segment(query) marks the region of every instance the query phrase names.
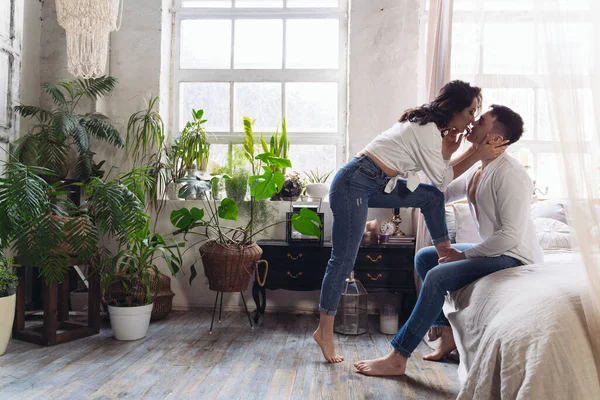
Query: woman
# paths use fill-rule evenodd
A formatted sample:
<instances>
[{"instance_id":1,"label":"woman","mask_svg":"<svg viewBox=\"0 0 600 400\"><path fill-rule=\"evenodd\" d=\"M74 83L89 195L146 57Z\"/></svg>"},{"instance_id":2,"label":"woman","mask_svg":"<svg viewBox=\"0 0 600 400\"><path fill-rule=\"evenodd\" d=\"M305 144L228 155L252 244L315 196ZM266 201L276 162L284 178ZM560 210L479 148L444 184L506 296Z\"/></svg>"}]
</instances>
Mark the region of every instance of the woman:
<instances>
[{"instance_id":1,"label":"woman","mask_svg":"<svg viewBox=\"0 0 600 400\"><path fill-rule=\"evenodd\" d=\"M329 198L333 216L332 237L332 251L321 289L319 326L312 336L320 347L326 360L333 363L342 362L344 357L336 355L333 342L333 324L344 283L353 268L366 223L369 201L376 202L378 207L394 208L405 207L420 208L430 235L440 257L446 256L450 245L445 218L444 197L443 192L453 179L458 177L479 160L501 153L506 149L502 146L488 144L479 146L475 152L466 153L450 162L451 155L458 149L462 140L462 133L468 130L481 106L481 89L461 81L452 81L444 86L435 100L428 104L406 111L397 123L370 142L361 153L337 172L331 186ZM423 171L434 185L419 184L418 171Z\"/></svg>"}]
</instances>

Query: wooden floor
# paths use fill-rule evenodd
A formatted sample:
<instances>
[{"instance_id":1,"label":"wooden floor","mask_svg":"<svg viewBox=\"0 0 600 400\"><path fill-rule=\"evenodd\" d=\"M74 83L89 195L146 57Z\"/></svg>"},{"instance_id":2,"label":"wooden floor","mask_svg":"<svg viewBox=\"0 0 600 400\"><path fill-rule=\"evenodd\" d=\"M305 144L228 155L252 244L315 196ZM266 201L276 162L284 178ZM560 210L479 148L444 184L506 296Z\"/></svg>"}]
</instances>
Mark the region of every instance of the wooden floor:
<instances>
[{"instance_id":1,"label":"wooden floor","mask_svg":"<svg viewBox=\"0 0 600 400\"><path fill-rule=\"evenodd\" d=\"M0 399L113 399L132 398L155 399L374 399L455 399L459 389L456 364L428 362L420 358L428 348L422 343L409 361L407 376L398 378L365 377L355 372L352 361L380 356L388 353L390 337L379 333L376 318L371 321L371 333L356 337L336 335L336 346L347 361L334 365L324 363L311 335L317 324L317 317L312 315L269 314L251 331L245 313L225 313L221 322L208 335L211 313L207 311L172 312L166 319L152 323L146 338L132 342L121 342L112 338L112 331L105 327L99 335L48 348L13 340L9 344L6 354L0 358Z\"/></svg>"}]
</instances>

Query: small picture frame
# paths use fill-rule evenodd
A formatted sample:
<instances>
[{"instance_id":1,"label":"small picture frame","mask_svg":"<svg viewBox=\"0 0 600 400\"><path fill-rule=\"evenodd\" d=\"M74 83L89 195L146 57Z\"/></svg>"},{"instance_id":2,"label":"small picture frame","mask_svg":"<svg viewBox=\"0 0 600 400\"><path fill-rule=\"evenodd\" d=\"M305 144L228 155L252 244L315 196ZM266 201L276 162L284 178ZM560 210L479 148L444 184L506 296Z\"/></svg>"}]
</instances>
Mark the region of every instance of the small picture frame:
<instances>
[{"instance_id":1,"label":"small picture frame","mask_svg":"<svg viewBox=\"0 0 600 400\"><path fill-rule=\"evenodd\" d=\"M316 212L321 222L321 227L320 238L316 238L311 236L304 235L295 230L292 225L292 217L294 214L298 214L299 210L292 212L286 212L286 242L303 242L324 243L324 213Z\"/></svg>"}]
</instances>

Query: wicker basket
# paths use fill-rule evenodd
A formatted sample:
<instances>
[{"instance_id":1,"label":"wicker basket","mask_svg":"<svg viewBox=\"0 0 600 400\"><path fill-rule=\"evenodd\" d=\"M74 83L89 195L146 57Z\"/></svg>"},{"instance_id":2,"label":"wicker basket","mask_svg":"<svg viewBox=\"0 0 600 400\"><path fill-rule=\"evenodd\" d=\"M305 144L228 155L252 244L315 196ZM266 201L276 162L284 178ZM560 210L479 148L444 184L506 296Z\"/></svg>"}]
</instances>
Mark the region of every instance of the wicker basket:
<instances>
[{"instance_id":1,"label":"wicker basket","mask_svg":"<svg viewBox=\"0 0 600 400\"><path fill-rule=\"evenodd\" d=\"M214 241L209 241L201 246L200 251L205 274L209 282L209 286L210 290L224 292L241 292L247 289L254 270L255 261L259 260L262 255L262 249L255 243L243 246L225 245L220 244Z\"/></svg>"},{"instance_id":2,"label":"wicker basket","mask_svg":"<svg viewBox=\"0 0 600 400\"><path fill-rule=\"evenodd\" d=\"M172 309L172 301L174 294L171 290L171 281L170 277L159 272L160 287L157 296L154 298L153 303L154 304L151 316L151 320L158 320L164 318ZM112 298L118 301L125 300L126 294L125 290L118 280L111 286L110 293ZM142 285L137 285L139 290L134 297L139 301L143 301L145 297L145 293ZM150 287L152 291L156 291L156 284L154 279L154 275L151 271L150 278Z\"/></svg>"}]
</instances>

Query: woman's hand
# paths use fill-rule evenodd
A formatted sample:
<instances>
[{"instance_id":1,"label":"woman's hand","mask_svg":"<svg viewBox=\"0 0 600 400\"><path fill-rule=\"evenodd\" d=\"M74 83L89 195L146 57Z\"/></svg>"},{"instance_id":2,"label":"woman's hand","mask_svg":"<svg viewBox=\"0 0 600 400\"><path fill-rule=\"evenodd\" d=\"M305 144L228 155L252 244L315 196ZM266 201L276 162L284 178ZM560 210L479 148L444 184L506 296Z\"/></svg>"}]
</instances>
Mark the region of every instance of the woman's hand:
<instances>
[{"instance_id":1,"label":"woman's hand","mask_svg":"<svg viewBox=\"0 0 600 400\"><path fill-rule=\"evenodd\" d=\"M506 151L509 140L504 140L500 142L490 143L489 140L489 136L488 134L481 144L477 146L476 152L479 160L485 160L494 159L501 155Z\"/></svg>"},{"instance_id":2,"label":"woman's hand","mask_svg":"<svg viewBox=\"0 0 600 400\"><path fill-rule=\"evenodd\" d=\"M465 134L460 134L456 129L450 128L447 132L442 141L442 154L444 160L450 160L452 155L457 151L461 144Z\"/></svg>"}]
</instances>

